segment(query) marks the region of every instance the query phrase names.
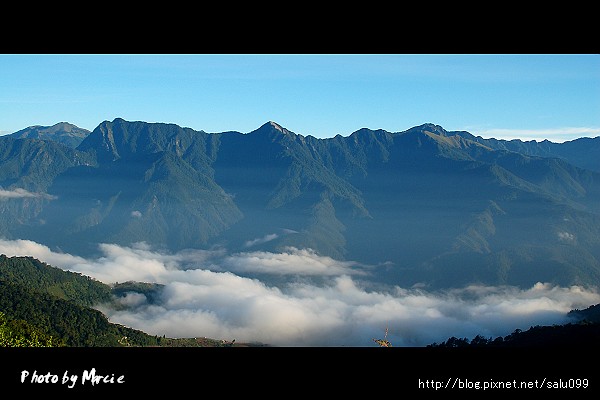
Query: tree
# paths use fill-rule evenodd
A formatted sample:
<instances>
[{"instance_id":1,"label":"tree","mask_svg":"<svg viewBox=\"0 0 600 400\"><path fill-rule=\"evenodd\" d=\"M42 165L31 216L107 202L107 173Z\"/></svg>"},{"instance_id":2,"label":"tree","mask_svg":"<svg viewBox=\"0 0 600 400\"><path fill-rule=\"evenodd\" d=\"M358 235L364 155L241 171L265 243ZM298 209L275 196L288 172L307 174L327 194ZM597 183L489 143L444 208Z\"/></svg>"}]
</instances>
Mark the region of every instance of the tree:
<instances>
[{"instance_id":1,"label":"tree","mask_svg":"<svg viewBox=\"0 0 600 400\"><path fill-rule=\"evenodd\" d=\"M0 314L0 347L57 347L64 346L63 343L52 336L46 334L39 329L22 320L9 320L2 311Z\"/></svg>"}]
</instances>

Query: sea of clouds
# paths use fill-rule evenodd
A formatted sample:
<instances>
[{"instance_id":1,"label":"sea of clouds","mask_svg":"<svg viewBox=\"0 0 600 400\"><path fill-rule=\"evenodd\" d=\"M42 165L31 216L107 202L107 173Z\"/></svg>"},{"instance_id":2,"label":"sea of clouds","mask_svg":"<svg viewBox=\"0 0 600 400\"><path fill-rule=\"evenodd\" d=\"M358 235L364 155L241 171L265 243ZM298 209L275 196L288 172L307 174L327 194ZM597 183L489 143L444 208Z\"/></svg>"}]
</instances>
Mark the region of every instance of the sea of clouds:
<instances>
[{"instance_id":1,"label":"sea of clouds","mask_svg":"<svg viewBox=\"0 0 600 400\"><path fill-rule=\"evenodd\" d=\"M527 289L504 286L472 286L441 291L428 291L421 288L375 287L368 282L368 269L350 261L341 261L322 256L309 249L289 248L282 252L246 251L231 253L222 248L203 250L187 250L173 253L158 251L143 243L126 247L113 244L99 244L100 256L92 259L55 251L41 244L27 240L0 240L0 253L9 256L32 256L50 265L89 276L108 284L130 281L152 282L164 285L159 301L150 301L143 294L131 292L119 299L127 308L117 310L102 305L98 306L110 320L155 335L171 337L201 337L259 343L276 346L378 346L373 340L386 338L394 346L424 346L454 337L471 339L477 335L492 338L508 335L516 329L527 330L532 326L568 323L566 313L573 309L582 309L600 302L600 294L596 289L577 286L560 287L541 282Z\"/></svg>"}]
</instances>

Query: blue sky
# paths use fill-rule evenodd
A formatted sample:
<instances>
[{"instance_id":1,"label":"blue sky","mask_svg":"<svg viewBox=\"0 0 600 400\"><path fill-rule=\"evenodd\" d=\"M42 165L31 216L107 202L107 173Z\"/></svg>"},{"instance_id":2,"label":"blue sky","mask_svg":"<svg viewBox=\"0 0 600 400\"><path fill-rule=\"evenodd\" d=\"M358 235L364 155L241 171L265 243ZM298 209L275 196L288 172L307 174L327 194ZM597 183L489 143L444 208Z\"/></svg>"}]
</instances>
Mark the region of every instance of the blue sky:
<instances>
[{"instance_id":1,"label":"blue sky","mask_svg":"<svg viewBox=\"0 0 600 400\"><path fill-rule=\"evenodd\" d=\"M580 137L600 137L600 54L219 54L0 54L0 134L11 133L33 125L47 126L64 121L91 130L103 121L119 117L132 121L165 122L208 132L237 131L247 133L269 121L274 121L295 133L323 138L339 135L346 136L363 127L398 132L428 122L440 125L447 130L466 130L476 135L509 139L565 141Z\"/></svg>"}]
</instances>

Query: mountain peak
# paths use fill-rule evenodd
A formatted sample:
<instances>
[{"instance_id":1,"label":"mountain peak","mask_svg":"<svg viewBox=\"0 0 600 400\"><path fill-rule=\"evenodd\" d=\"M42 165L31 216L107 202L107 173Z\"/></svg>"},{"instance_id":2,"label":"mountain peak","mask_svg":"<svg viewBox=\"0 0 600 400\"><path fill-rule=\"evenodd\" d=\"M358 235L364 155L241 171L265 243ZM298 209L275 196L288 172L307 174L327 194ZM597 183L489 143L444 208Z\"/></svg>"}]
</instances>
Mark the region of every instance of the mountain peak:
<instances>
[{"instance_id":1,"label":"mountain peak","mask_svg":"<svg viewBox=\"0 0 600 400\"><path fill-rule=\"evenodd\" d=\"M55 124L50 126L34 125L14 133L16 136L28 134L30 136L42 134L49 135L70 133L75 134L81 136L85 136L91 132L86 129L82 128L68 122L59 122Z\"/></svg>"},{"instance_id":2,"label":"mountain peak","mask_svg":"<svg viewBox=\"0 0 600 400\"><path fill-rule=\"evenodd\" d=\"M263 133L274 133L286 135L290 134L294 134L293 133L279 124L273 121L268 121L268 122L264 124L259 128L252 132Z\"/></svg>"},{"instance_id":3,"label":"mountain peak","mask_svg":"<svg viewBox=\"0 0 600 400\"><path fill-rule=\"evenodd\" d=\"M75 132L79 133L80 132L85 132L89 133L89 131L85 129L79 127L75 125L68 122L59 122L52 126L48 127L48 129L47 129L49 133L64 132L69 132L67 133Z\"/></svg>"},{"instance_id":4,"label":"mountain peak","mask_svg":"<svg viewBox=\"0 0 600 400\"><path fill-rule=\"evenodd\" d=\"M283 127L275 122L271 121L270 121L266 124L268 124L273 128L283 133L285 133Z\"/></svg>"},{"instance_id":5,"label":"mountain peak","mask_svg":"<svg viewBox=\"0 0 600 400\"><path fill-rule=\"evenodd\" d=\"M34 125L9 135L15 138L24 139L35 139L55 141L66 145L73 148L77 147L90 133L89 131L67 122L60 122L50 126Z\"/></svg>"},{"instance_id":6,"label":"mountain peak","mask_svg":"<svg viewBox=\"0 0 600 400\"><path fill-rule=\"evenodd\" d=\"M412 128L407 131L411 131L429 132L443 136L447 136L447 131L439 125L438 125L431 123L426 123L421 125Z\"/></svg>"}]
</instances>

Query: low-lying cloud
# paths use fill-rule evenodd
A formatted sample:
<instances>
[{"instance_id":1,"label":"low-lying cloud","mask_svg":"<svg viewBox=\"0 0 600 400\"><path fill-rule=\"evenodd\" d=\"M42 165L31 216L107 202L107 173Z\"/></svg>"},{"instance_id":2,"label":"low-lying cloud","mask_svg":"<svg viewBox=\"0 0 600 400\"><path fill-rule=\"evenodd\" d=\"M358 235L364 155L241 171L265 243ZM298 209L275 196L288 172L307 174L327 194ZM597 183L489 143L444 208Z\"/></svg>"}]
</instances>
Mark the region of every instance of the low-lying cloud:
<instances>
[{"instance_id":1,"label":"low-lying cloud","mask_svg":"<svg viewBox=\"0 0 600 400\"><path fill-rule=\"evenodd\" d=\"M57 198L56 196L45 193L31 192L21 188L15 188L17 189L8 190L0 189L0 200L6 199L29 198L43 198L49 200L53 200Z\"/></svg>"},{"instance_id":2,"label":"low-lying cloud","mask_svg":"<svg viewBox=\"0 0 600 400\"><path fill-rule=\"evenodd\" d=\"M249 240L244 243L244 247L247 248L266 243L270 242L282 236L291 234L298 233L297 231L289 229L281 229L281 233L274 233L268 234L262 237Z\"/></svg>"},{"instance_id":3,"label":"low-lying cloud","mask_svg":"<svg viewBox=\"0 0 600 400\"><path fill-rule=\"evenodd\" d=\"M575 236L572 234L568 232L557 232L558 237L560 241L567 242L572 242L575 240Z\"/></svg>"},{"instance_id":4,"label":"low-lying cloud","mask_svg":"<svg viewBox=\"0 0 600 400\"><path fill-rule=\"evenodd\" d=\"M268 234L261 238L257 238L252 240L246 241L244 245L246 247L251 247L256 245L265 243L269 242L278 238L279 236L280 235L274 233L272 234Z\"/></svg>"},{"instance_id":5,"label":"low-lying cloud","mask_svg":"<svg viewBox=\"0 0 600 400\"><path fill-rule=\"evenodd\" d=\"M335 260L329 257L319 255L311 249L299 249L292 247L287 247L284 252L279 253L275 253L263 251L247 252L238 253L225 257L222 261L223 266L228 270L235 272L248 273L260 273L282 275L301 275L324 276L334 276L346 274L365 274L365 272L355 268L359 264L351 262L347 262Z\"/></svg>"},{"instance_id":6,"label":"low-lying cloud","mask_svg":"<svg viewBox=\"0 0 600 400\"><path fill-rule=\"evenodd\" d=\"M311 250L290 248L281 253L259 252L245 252L229 254L223 249L185 251L169 254L156 251L142 243L129 247L106 244L100 244L101 257L90 259L52 251L47 247L28 240L0 240L0 253L10 256L32 256L54 266L88 275L106 283L122 282L133 280L164 284L160 299L149 302L141 293L130 293L120 300L129 308L120 310L99 307L113 322L123 324L155 335L173 337L205 337L282 346L378 346L372 340L383 338L388 328L387 339L395 346L420 346L443 341L453 336L471 338L479 334L488 337L506 336L516 329L526 330L531 326L568 322L565 315L570 309L581 309L600 302L600 294L595 290L578 286L562 287L539 283L530 288L472 286L436 292L394 286L386 289L370 290L365 282L364 268L356 263L344 262L321 256ZM257 277L278 276L277 285L267 283L267 279ZM252 276L244 276L246 272L260 273ZM311 281L310 276L320 277Z\"/></svg>"}]
</instances>

